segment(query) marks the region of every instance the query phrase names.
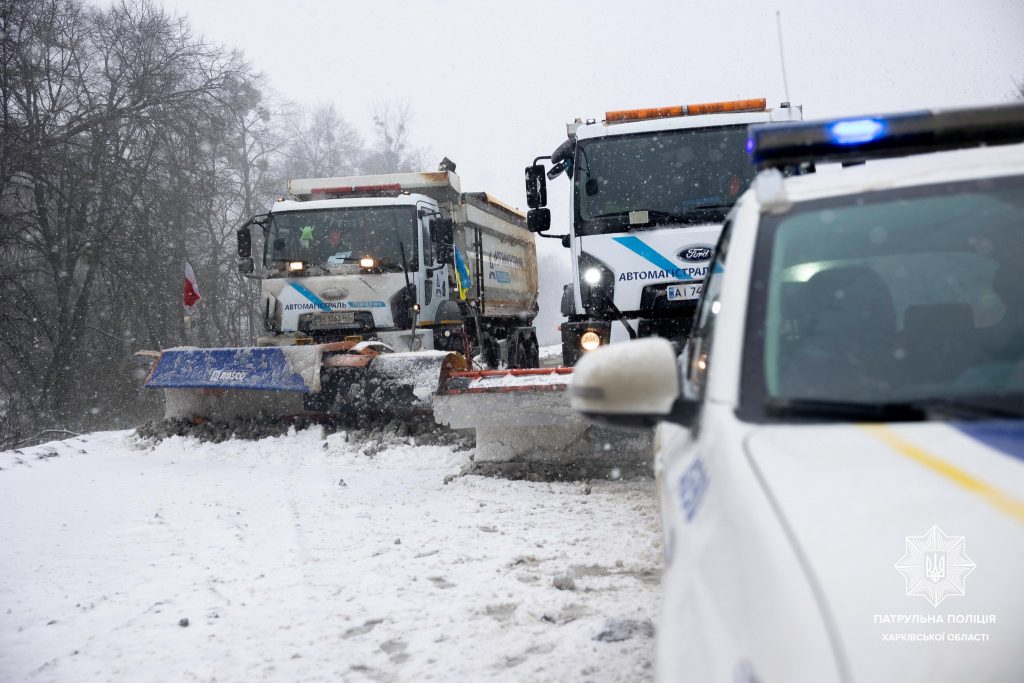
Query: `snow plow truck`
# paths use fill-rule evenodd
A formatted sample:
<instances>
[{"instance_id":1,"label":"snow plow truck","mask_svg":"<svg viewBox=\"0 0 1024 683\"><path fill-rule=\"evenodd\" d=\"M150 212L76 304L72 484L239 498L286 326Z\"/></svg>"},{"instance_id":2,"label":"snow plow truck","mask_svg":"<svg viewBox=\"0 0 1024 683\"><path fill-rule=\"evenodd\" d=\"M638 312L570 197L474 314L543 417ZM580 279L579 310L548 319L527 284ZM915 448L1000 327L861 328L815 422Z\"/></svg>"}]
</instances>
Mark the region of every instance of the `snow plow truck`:
<instances>
[{"instance_id":1,"label":"snow plow truck","mask_svg":"<svg viewBox=\"0 0 1024 683\"><path fill-rule=\"evenodd\" d=\"M561 326L564 364L573 365L584 353L611 342L653 336L665 337L680 346L688 337L693 317L727 214L752 180L756 170L747 153L748 125L801 120L803 108L786 103L769 109L765 98L749 99L607 112L603 121L577 119L567 126L567 139L548 157L538 157L526 171L529 229L542 235L550 227L550 212L546 207L546 181L564 174L571 180L570 230L562 242L571 252L572 282L563 289L562 314L568 319ZM550 168L545 173L543 159L549 159Z\"/></svg>"},{"instance_id":2,"label":"snow plow truck","mask_svg":"<svg viewBox=\"0 0 1024 683\"><path fill-rule=\"evenodd\" d=\"M525 170L529 231L561 240L572 256L572 282L563 288L562 369L548 378L484 372L443 384L434 414L453 428L477 428L478 443L522 443L524 426L536 438L548 441L563 437L569 424L579 435L583 429L567 406L565 391L572 378L571 367L586 353L615 341L655 336L667 338L680 348L689 336L691 323L726 215L753 179L756 169L748 157L747 134L748 125L801 120L803 108L785 103L772 110L762 98L607 112L603 120L579 119L567 125L567 138L548 156L539 156ZM548 236L552 216L547 205L547 182L564 174L570 179L569 233Z\"/></svg>"},{"instance_id":3,"label":"snow plow truck","mask_svg":"<svg viewBox=\"0 0 1024 683\"><path fill-rule=\"evenodd\" d=\"M266 332L252 348L171 348L158 353L144 386L165 391L165 417L225 419L261 416L346 416L368 421L430 413L431 397L451 375L471 369L473 357L481 368L537 368L539 355L534 319L537 312L538 280L535 239L526 227L524 214L486 193L462 193L459 176L452 171L290 180L289 198L278 200L267 213L254 216L238 229L238 268L243 275L261 281L260 307Z\"/></svg>"}]
</instances>

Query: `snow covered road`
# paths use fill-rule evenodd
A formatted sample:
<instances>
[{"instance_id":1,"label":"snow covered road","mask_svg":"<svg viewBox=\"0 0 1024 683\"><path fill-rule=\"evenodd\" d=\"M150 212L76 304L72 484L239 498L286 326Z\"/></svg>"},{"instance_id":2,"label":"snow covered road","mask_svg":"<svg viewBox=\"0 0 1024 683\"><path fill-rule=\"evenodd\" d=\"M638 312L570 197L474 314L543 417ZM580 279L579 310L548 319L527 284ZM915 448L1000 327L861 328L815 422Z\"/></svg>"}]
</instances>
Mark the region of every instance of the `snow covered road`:
<instances>
[{"instance_id":1,"label":"snow covered road","mask_svg":"<svg viewBox=\"0 0 1024 683\"><path fill-rule=\"evenodd\" d=\"M124 432L106 432L0 455L0 681L481 680L642 680L650 678L661 553L653 479L628 482L542 483L463 477L444 483L469 457L448 447L350 441L310 429L280 437L213 444L174 436L154 446Z\"/></svg>"}]
</instances>

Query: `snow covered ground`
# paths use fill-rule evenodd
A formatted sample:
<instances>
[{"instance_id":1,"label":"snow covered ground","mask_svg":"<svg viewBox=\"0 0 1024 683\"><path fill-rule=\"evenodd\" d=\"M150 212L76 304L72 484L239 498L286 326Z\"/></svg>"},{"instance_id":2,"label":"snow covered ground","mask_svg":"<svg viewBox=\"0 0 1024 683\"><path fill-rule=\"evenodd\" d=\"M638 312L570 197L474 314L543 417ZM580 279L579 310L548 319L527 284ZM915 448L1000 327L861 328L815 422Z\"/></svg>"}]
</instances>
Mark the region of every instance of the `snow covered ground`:
<instances>
[{"instance_id":1,"label":"snow covered ground","mask_svg":"<svg viewBox=\"0 0 1024 683\"><path fill-rule=\"evenodd\" d=\"M650 679L661 554L653 480L558 483L537 483L470 477L445 480L465 463L469 454L438 446L349 441L343 433L323 437L319 428L253 442L206 443L175 436L154 446L126 432L100 433L0 455L0 681L251 681L574 680L613 681Z\"/></svg>"},{"instance_id":2,"label":"snow covered ground","mask_svg":"<svg viewBox=\"0 0 1024 683\"><path fill-rule=\"evenodd\" d=\"M555 345L543 346L539 347L538 354L540 362L540 367L555 367L561 365L562 359L562 347L560 343Z\"/></svg>"}]
</instances>

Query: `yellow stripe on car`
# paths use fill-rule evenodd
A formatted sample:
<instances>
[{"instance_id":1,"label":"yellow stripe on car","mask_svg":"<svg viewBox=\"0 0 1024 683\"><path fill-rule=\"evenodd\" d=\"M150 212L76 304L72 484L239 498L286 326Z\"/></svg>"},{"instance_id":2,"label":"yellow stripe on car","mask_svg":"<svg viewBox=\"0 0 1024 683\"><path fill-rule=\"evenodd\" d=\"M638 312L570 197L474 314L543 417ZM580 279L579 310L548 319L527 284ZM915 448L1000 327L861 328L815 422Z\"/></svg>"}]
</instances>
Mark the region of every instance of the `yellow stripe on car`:
<instances>
[{"instance_id":1,"label":"yellow stripe on car","mask_svg":"<svg viewBox=\"0 0 1024 683\"><path fill-rule=\"evenodd\" d=\"M929 469L962 488L983 498L990 504L1019 521L1024 522L1024 501L982 481L946 461L941 459L902 437L889 427L882 425L860 425L863 429L887 445L898 453Z\"/></svg>"}]
</instances>

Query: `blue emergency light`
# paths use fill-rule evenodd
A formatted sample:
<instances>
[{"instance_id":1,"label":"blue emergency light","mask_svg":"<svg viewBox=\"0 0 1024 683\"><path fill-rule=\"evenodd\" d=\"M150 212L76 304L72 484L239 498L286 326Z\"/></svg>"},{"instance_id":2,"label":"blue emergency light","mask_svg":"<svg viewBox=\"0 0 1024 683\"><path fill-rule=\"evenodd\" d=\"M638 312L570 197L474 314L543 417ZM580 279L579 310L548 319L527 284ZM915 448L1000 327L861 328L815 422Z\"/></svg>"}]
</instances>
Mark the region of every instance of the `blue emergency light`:
<instances>
[{"instance_id":1,"label":"blue emergency light","mask_svg":"<svg viewBox=\"0 0 1024 683\"><path fill-rule=\"evenodd\" d=\"M1016 104L949 110L927 110L886 115L818 121L759 124L751 125L748 130L747 150L754 164L760 168L777 167L800 167L812 163L835 162L855 163L875 159L990 145L1024 143L1024 104Z\"/></svg>"}]
</instances>

